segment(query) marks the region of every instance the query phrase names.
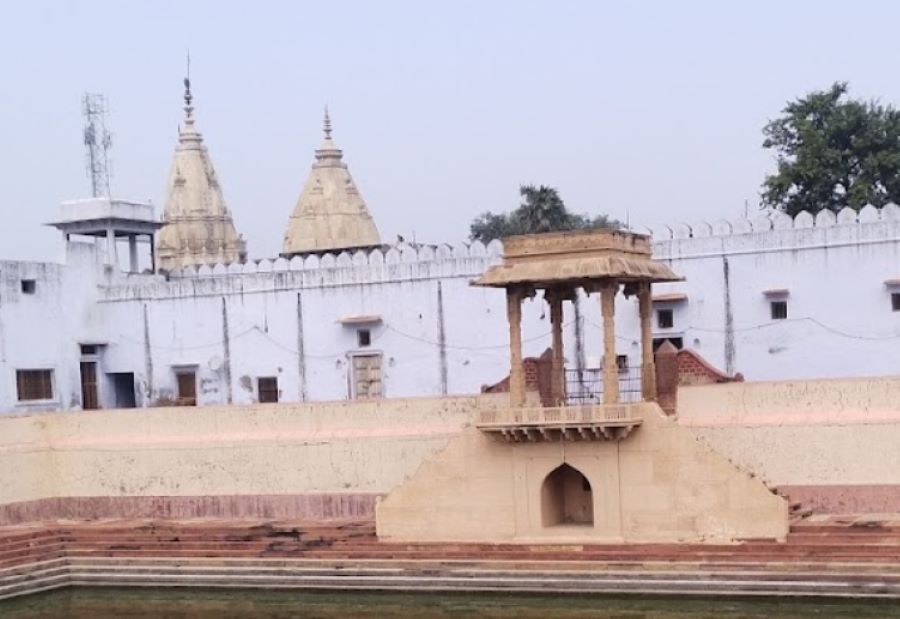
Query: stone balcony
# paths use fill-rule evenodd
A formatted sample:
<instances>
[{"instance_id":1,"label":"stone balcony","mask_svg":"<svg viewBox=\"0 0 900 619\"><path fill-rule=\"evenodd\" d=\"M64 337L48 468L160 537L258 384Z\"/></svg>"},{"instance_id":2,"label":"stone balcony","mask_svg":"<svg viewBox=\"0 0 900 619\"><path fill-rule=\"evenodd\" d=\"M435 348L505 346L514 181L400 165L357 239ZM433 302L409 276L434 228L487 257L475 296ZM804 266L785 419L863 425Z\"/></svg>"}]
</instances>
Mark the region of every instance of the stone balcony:
<instances>
[{"instance_id":1,"label":"stone balcony","mask_svg":"<svg viewBox=\"0 0 900 619\"><path fill-rule=\"evenodd\" d=\"M570 440L623 440L643 422L644 403L623 403L610 405L594 404L546 407L505 408L480 411L475 426L484 432L510 442L528 442Z\"/></svg>"}]
</instances>

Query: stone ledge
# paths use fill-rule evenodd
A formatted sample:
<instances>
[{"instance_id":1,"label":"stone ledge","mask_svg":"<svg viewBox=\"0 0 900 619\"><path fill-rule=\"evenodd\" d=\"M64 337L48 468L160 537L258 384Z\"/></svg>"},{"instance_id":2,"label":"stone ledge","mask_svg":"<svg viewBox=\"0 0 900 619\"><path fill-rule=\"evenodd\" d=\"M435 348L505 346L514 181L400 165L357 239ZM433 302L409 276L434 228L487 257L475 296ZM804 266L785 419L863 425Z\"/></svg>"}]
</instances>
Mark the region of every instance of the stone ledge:
<instances>
[{"instance_id":1,"label":"stone ledge","mask_svg":"<svg viewBox=\"0 0 900 619\"><path fill-rule=\"evenodd\" d=\"M158 496L93 497L57 497L0 505L0 526L64 519L69 520L89 520L127 518L148 518L181 519L195 518L315 520L336 519L374 519L374 505L381 495L376 493L318 493L314 494L280 495Z\"/></svg>"}]
</instances>

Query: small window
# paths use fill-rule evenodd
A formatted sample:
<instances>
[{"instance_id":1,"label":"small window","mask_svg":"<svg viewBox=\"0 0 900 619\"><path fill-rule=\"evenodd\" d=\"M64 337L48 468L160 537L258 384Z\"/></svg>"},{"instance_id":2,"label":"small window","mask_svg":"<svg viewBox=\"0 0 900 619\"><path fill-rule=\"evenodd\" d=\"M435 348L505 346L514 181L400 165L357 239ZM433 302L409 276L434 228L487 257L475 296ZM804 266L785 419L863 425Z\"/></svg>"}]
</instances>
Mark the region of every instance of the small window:
<instances>
[{"instance_id":1,"label":"small window","mask_svg":"<svg viewBox=\"0 0 900 619\"><path fill-rule=\"evenodd\" d=\"M261 403L277 403L279 400L278 385L278 381L277 377L259 377L257 381L258 393L258 401Z\"/></svg>"},{"instance_id":2,"label":"small window","mask_svg":"<svg viewBox=\"0 0 900 619\"><path fill-rule=\"evenodd\" d=\"M361 329L357 331L358 347L366 347L370 346L371 342L371 333L369 329Z\"/></svg>"},{"instance_id":3,"label":"small window","mask_svg":"<svg viewBox=\"0 0 900 619\"><path fill-rule=\"evenodd\" d=\"M619 372L628 372L628 359L627 355L616 355L616 362L617 368Z\"/></svg>"},{"instance_id":4,"label":"small window","mask_svg":"<svg viewBox=\"0 0 900 619\"><path fill-rule=\"evenodd\" d=\"M661 309L657 311L657 322L658 328L665 329L672 328L674 325L674 315L672 309Z\"/></svg>"},{"instance_id":5,"label":"small window","mask_svg":"<svg viewBox=\"0 0 900 619\"><path fill-rule=\"evenodd\" d=\"M23 294L35 294L36 290L36 280L30 279L22 279L21 282L21 290Z\"/></svg>"},{"instance_id":6,"label":"small window","mask_svg":"<svg viewBox=\"0 0 900 619\"><path fill-rule=\"evenodd\" d=\"M98 351L96 345L80 345L81 355L96 355Z\"/></svg>"},{"instance_id":7,"label":"small window","mask_svg":"<svg viewBox=\"0 0 900 619\"><path fill-rule=\"evenodd\" d=\"M16 374L17 382L17 395L19 401L26 401L49 400L53 398L53 390L52 381L53 371L48 369L40 370L17 370Z\"/></svg>"},{"instance_id":8,"label":"small window","mask_svg":"<svg viewBox=\"0 0 900 619\"><path fill-rule=\"evenodd\" d=\"M771 316L772 320L780 320L787 319L788 315L787 301L782 300L780 301L772 301L770 304L771 312Z\"/></svg>"},{"instance_id":9,"label":"small window","mask_svg":"<svg viewBox=\"0 0 900 619\"><path fill-rule=\"evenodd\" d=\"M896 312L900 312L900 292L896 292L891 294L892 310Z\"/></svg>"}]
</instances>

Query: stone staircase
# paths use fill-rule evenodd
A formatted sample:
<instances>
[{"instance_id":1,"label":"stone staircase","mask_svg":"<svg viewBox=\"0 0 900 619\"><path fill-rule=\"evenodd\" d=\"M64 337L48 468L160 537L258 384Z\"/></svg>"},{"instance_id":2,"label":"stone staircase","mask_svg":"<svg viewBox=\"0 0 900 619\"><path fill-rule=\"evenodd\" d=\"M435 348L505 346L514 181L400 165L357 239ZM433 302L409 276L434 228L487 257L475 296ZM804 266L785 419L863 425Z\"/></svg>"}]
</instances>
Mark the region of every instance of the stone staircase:
<instances>
[{"instance_id":1,"label":"stone staircase","mask_svg":"<svg viewBox=\"0 0 900 619\"><path fill-rule=\"evenodd\" d=\"M145 521L57 522L0 529L0 599L65 586L181 586L436 590L568 591L634 593L741 595L802 595L900 597L900 517L814 517L794 523L786 543L751 539L737 544L501 544L459 543L425 544L378 542L373 521L325 523L193 521Z\"/></svg>"}]
</instances>

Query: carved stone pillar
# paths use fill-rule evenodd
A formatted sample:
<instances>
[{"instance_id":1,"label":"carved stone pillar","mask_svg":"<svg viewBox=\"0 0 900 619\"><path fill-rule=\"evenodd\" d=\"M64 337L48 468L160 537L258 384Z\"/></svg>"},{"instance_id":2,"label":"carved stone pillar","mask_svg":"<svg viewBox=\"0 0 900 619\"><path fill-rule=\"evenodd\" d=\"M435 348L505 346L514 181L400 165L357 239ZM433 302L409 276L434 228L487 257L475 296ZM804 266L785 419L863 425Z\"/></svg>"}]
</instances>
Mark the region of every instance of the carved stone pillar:
<instances>
[{"instance_id":1,"label":"carved stone pillar","mask_svg":"<svg viewBox=\"0 0 900 619\"><path fill-rule=\"evenodd\" d=\"M563 309L562 305L564 297L560 290L546 290L545 297L550 307L550 318L552 330L552 359L551 394L554 405L561 406L565 404L566 398L566 392L564 358L562 326L563 320Z\"/></svg>"},{"instance_id":2,"label":"carved stone pillar","mask_svg":"<svg viewBox=\"0 0 900 619\"><path fill-rule=\"evenodd\" d=\"M522 351L521 322L521 304L523 297L521 290L514 288L507 288L507 310L510 333L509 341L510 345L510 373L509 377L510 399L510 406L514 408L525 406L525 381Z\"/></svg>"},{"instance_id":3,"label":"carved stone pillar","mask_svg":"<svg viewBox=\"0 0 900 619\"><path fill-rule=\"evenodd\" d=\"M601 306L603 322L604 350L603 366L604 404L615 404L619 402L619 387L618 368L616 360L615 329L614 317L615 311L615 298L619 285L614 281L604 281L601 287Z\"/></svg>"},{"instance_id":4,"label":"carved stone pillar","mask_svg":"<svg viewBox=\"0 0 900 619\"><path fill-rule=\"evenodd\" d=\"M656 375L652 337L652 305L651 282L639 282L638 293L641 339L642 364L641 373L642 399L646 401L656 400L657 396Z\"/></svg>"}]
</instances>

